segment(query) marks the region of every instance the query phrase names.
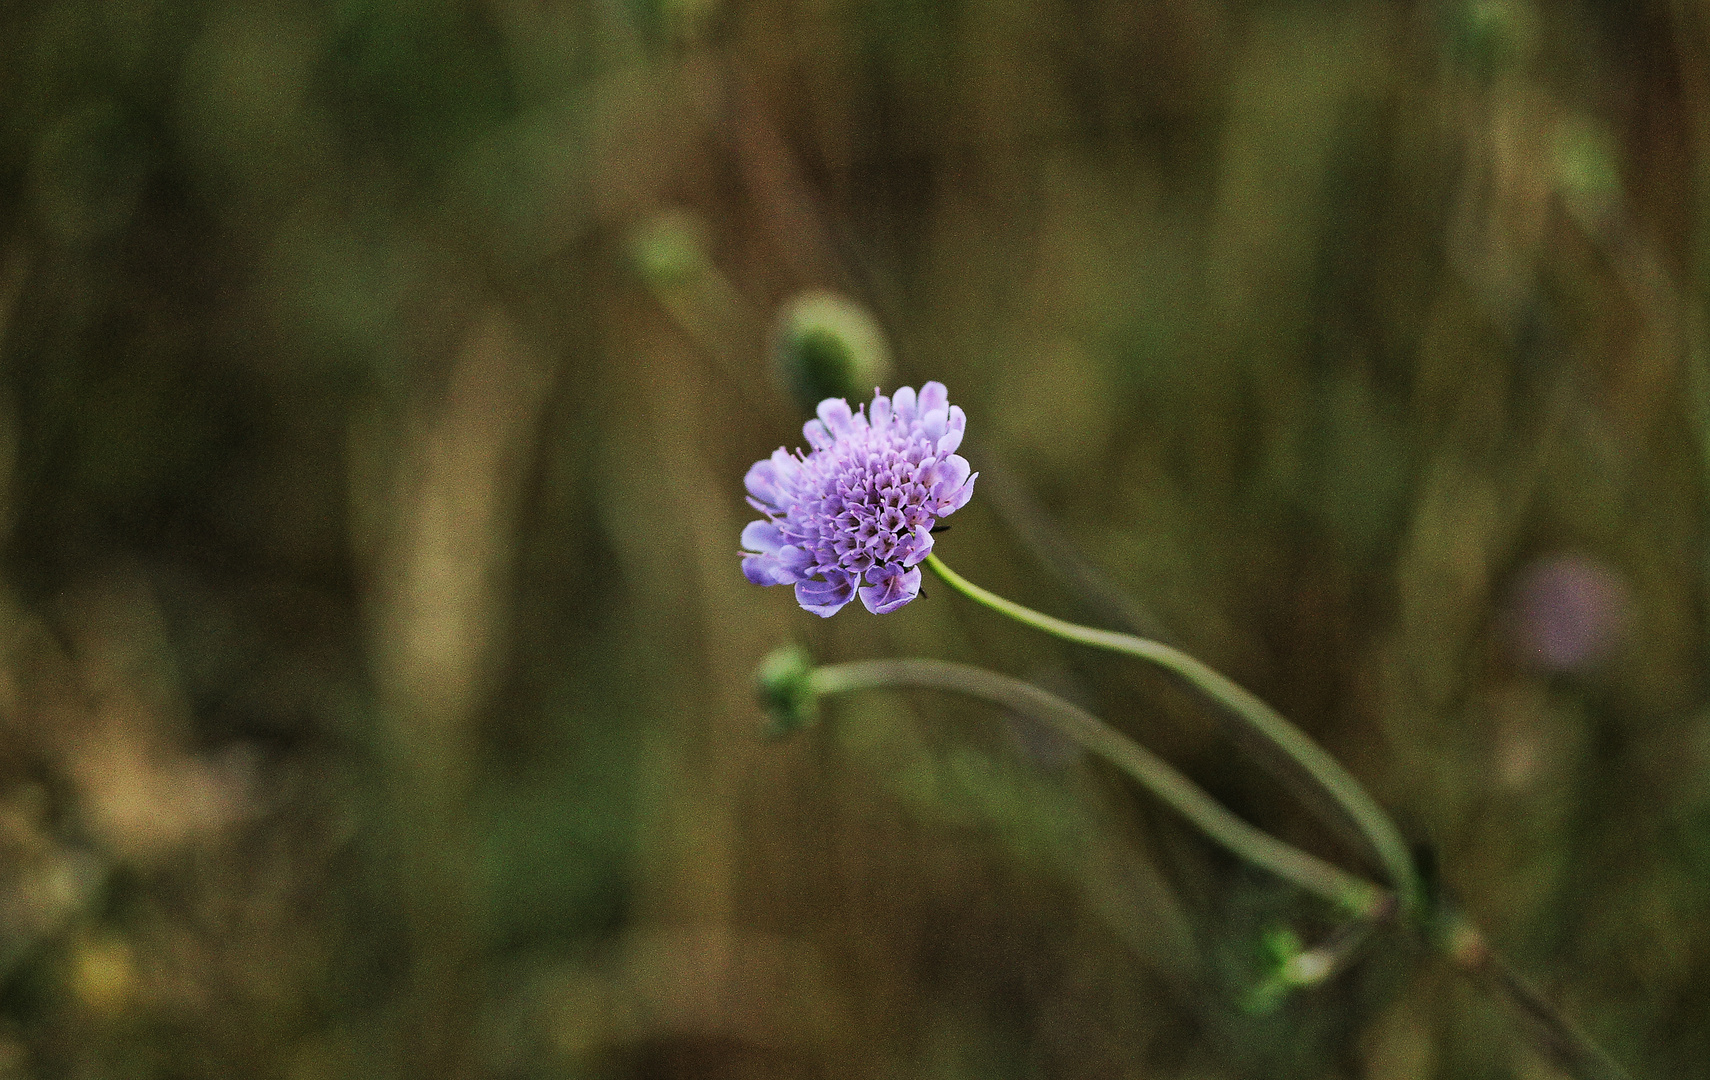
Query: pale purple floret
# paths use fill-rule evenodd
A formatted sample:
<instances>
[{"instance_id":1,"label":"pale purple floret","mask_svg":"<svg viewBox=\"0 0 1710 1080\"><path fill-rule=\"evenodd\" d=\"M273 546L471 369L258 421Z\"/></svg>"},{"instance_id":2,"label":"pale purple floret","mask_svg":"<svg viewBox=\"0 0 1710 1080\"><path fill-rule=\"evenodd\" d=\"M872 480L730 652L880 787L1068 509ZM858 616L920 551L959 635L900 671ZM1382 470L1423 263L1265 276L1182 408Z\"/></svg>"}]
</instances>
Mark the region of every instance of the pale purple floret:
<instances>
[{"instance_id":1,"label":"pale purple floret","mask_svg":"<svg viewBox=\"0 0 1710 1080\"><path fill-rule=\"evenodd\" d=\"M826 398L803 430L812 452L789 454L782 447L747 471L748 502L767 517L748 524L742 533L744 575L758 585L794 584L800 606L822 616L831 616L859 593L864 606L878 615L898 609L919 594L922 562L933 549L932 526L967 503L977 476L955 451L962 441L966 418L961 408L949 405L944 384L928 381L917 396L911 387L901 387L890 398L878 392L866 410L852 412L845 399Z\"/></svg>"}]
</instances>

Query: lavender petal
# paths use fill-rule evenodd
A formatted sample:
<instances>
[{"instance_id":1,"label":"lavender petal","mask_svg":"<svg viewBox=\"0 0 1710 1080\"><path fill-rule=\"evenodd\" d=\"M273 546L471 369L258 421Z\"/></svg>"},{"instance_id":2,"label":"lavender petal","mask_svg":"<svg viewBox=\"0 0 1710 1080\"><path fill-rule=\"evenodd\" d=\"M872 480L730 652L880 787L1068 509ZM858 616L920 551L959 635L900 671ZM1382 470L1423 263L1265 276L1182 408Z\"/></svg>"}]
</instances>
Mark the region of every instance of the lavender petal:
<instances>
[{"instance_id":1,"label":"lavender petal","mask_svg":"<svg viewBox=\"0 0 1710 1080\"><path fill-rule=\"evenodd\" d=\"M804 581L796 583L795 592L798 603L806 610L823 617L829 617L837 612L853 598L855 588L854 581L847 575L837 571L826 571L826 581Z\"/></svg>"},{"instance_id":2,"label":"lavender petal","mask_svg":"<svg viewBox=\"0 0 1710 1080\"><path fill-rule=\"evenodd\" d=\"M910 602L919 594L921 575L919 568L905 569L894 564L887 564L869 571L866 576L869 581L877 580L874 584L862 587L859 591L864 606L873 614L887 614Z\"/></svg>"}]
</instances>

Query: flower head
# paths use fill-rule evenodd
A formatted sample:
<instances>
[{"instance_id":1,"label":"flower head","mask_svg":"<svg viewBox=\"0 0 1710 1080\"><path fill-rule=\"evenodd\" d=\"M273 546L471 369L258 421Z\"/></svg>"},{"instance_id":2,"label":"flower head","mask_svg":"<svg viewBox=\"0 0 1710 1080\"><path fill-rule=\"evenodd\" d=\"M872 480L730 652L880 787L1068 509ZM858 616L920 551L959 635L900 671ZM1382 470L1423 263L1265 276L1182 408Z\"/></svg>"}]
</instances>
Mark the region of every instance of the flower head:
<instances>
[{"instance_id":1,"label":"flower head","mask_svg":"<svg viewBox=\"0 0 1710 1080\"><path fill-rule=\"evenodd\" d=\"M1584 555L1561 554L1534 562L1522 575L1514 589L1513 606L1516 617L1517 643L1522 657L1545 670L1574 671L1592 667L1618 649L1627 633L1632 604L1630 591L1617 572L1604 563Z\"/></svg>"},{"instance_id":2,"label":"flower head","mask_svg":"<svg viewBox=\"0 0 1710 1080\"><path fill-rule=\"evenodd\" d=\"M750 468L745 479L750 504L766 516L743 529L743 571L748 580L759 585L793 584L802 608L829 617L859 594L868 610L881 615L901 607L920 593L920 564L932 550L932 526L968 502L976 476L965 459L954 453L962 440L966 417L960 408L948 404L945 385L929 381L919 392L903 386L890 397L877 393L867 410L852 412L845 399L828 398L818 403L818 418L803 426L810 453L778 451Z\"/></svg>"}]
</instances>

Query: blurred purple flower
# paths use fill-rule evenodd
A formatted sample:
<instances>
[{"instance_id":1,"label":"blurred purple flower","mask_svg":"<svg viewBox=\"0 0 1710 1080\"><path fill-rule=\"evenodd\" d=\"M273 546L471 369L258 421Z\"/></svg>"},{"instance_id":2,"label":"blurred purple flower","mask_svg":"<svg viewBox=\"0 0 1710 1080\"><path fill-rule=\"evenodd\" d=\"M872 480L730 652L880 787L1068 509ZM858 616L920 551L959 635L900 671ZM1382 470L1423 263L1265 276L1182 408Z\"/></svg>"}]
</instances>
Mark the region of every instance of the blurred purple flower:
<instances>
[{"instance_id":1,"label":"blurred purple flower","mask_svg":"<svg viewBox=\"0 0 1710 1080\"><path fill-rule=\"evenodd\" d=\"M1519 649L1524 658L1549 671L1571 671L1586 667L1609 655L1626 629L1630 595L1620 578L1605 564L1582 555L1564 554L1535 561L1523 572L1514 589L1514 608Z\"/></svg>"},{"instance_id":2,"label":"blurred purple flower","mask_svg":"<svg viewBox=\"0 0 1710 1080\"><path fill-rule=\"evenodd\" d=\"M761 585L793 584L801 607L827 618L859 594L864 605L878 615L898 609L919 594L922 562L931 550L933 525L967 503L976 477L967 461L954 453L963 439L964 410L948 404L945 385L928 381L917 396L911 387L901 387L891 398L877 392L868 409L852 413L845 399L825 398L803 432L813 452L789 454L782 448L750 468L745 479L750 504L767 517L744 528L742 569L749 581Z\"/></svg>"}]
</instances>

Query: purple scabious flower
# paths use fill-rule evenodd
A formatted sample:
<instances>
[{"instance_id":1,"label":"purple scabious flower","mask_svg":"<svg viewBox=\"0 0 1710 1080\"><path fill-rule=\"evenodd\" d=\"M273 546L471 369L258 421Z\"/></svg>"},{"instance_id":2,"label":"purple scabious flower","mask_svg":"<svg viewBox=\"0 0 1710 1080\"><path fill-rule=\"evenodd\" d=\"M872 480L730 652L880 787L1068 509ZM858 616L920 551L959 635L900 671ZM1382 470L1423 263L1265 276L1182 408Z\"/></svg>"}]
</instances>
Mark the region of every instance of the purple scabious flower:
<instances>
[{"instance_id":1,"label":"purple scabious flower","mask_svg":"<svg viewBox=\"0 0 1710 1080\"><path fill-rule=\"evenodd\" d=\"M742 569L749 581L761 585L793 584L801 607L827 618L856 596L876 615L892 612L919 595L922 562L932 549L934 524L967 503L976 477L967 461L955 453L962 440L966 419L962 409L948 404L945 385L928 381L917 396L911 387L900 387L891 398L877 392L865 411L852 412L846 400L828 397L817 405L818 419L807 421L803 433L813 451L790 454L781 448L751 468L744 479L751 505L767 517L748 524L742 532Z\"/></svg>"}]
</instances>

